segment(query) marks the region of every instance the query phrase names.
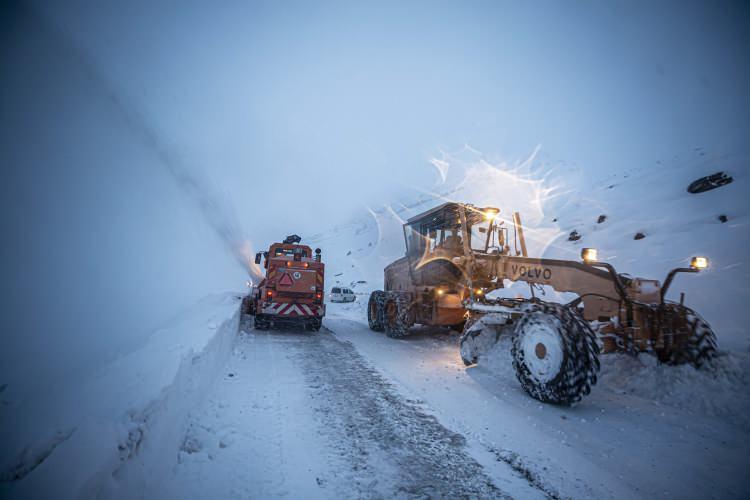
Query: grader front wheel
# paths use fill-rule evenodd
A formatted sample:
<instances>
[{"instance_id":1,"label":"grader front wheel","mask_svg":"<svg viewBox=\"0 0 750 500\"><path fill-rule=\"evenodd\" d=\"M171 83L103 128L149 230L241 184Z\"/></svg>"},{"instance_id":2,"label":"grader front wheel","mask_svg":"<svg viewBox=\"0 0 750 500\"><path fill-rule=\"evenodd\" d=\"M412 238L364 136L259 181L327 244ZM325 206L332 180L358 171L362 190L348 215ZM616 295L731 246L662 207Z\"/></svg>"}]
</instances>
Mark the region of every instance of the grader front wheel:
<instances>
[{"instance_id":1,"label":"grader front wheel","mask_svg":"<svg viewBox=\"0 0 750 500\"><path fill-rule=\"evenodd\" d=\"M589 324L575 311L559 304L539 302L529 306L522 317L515 323L512 350L513 362L518 380L529 395L543 402L568 405L578 402L589 393L592 386L596 383L599 366L598 356L599 350L595 335Z\"/></svg>"}]
</instances>

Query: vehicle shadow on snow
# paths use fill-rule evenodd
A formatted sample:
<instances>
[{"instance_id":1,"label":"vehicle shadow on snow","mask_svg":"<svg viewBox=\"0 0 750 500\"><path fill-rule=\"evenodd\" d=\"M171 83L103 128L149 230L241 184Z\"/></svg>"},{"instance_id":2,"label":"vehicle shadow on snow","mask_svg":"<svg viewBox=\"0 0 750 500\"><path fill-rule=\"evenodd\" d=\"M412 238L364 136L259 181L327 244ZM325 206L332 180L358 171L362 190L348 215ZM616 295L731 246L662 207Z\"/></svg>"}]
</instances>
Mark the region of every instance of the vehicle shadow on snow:
<instances>
[{"instance_id":1,"label":"vehicle shadow on snow","mask_svg":"<svg viewBox=\"0 0 750 500\"><path fill-rule=\"evenodd\" d=\"M287 337L310 337L322 334L327 334L331 332L323 325L319 332L307 330L301 326L297 328L293 326L274 327L266 329L255 329L252 315L242 315L240 322L239 329L239 333L275 336L280 338Z\"/></svg>"},{"instance_id":2,"label":"vehicle shadow on snow","mask_svg":"<svg viewBox=\"0 0 750 500\"><path fill-rule=\"evenodd\" d=\"M410 328L406 336L393 340L397 341L412 342L421 342L442 343L446 344L453 343L458 347L458 342L462 333L447 327L429 326L418 325Z\"/></svg>"}]
</instances>

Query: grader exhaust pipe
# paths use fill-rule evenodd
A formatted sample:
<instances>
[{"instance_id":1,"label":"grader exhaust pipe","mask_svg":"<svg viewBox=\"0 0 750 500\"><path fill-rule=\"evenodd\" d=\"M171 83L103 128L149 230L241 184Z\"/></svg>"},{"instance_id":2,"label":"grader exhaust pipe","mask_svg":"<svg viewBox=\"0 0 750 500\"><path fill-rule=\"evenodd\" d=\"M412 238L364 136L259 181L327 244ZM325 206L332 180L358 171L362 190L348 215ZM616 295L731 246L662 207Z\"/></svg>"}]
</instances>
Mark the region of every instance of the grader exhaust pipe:
<instances>
[{"instance_id":1,"label":"grader exhaust pipe","mask_svg":"<svg viewBox=\"0 0 750 500\"><path fill-rule=\"evenodd\" d=\"M523 233L523 229L520 218L520 214L517 212L513 212L513 216L514 230L517 235L517 241L519 242L521 249L521 254L524 258L528 256L525 242L525 238ZM518 251L516 248L516 252L518 256Z\"/></svg>"}]
</instances>

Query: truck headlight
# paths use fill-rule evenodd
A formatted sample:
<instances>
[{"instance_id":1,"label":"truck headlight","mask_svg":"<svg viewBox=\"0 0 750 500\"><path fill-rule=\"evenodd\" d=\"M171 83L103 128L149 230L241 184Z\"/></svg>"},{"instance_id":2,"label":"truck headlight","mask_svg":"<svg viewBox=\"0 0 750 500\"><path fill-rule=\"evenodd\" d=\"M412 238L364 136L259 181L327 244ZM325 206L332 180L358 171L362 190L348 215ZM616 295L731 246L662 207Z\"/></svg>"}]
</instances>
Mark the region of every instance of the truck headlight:
<instances>
[{"instance_id":1,"label":"truck headlight","mask_svg":"<svg viewBox=\"0 0 750 500\"><path fill-rule=\"evenodd\" d=\"M694 269L701 270L707 268L709 264L708 258L701 256L696 256L691 259L690 267Z\"/></svg>"},{"instance_id":2,"label":"truck headlight","mask_svg":"<svg viewBox=\"0 0 750 500\"><path fill-rule=\"evenodd\" d=\"M583 248L581 252L581 256L582 260L586 263L595 262L598 260L598 254L597 249L593 248Z\"/></svg>"}]
</instances>

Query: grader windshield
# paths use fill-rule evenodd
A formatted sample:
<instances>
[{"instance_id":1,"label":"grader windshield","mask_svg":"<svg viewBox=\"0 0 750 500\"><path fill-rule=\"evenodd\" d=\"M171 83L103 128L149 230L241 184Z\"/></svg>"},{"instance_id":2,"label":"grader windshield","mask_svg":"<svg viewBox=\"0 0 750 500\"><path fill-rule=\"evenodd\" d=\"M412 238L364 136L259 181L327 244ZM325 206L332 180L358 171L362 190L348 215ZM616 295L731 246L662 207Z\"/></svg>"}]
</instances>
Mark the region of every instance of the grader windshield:
<instances>
[{"instance_id":1,"label":"grader windshield","mask_svg":"<svg viewBox=\"0 0 750 500\"><path fill-rule=\"evenodd\" d=\"M473 206L455 203L446 203L415 218L408 220L404 227L407 256L413 266L437 259L450 259L464 254L466 242L471 250L486 252L499 245L501 250L504 239L495 219L499 211L492 208L481 209ZM465 227L461 217L465 217Z\"/></svg>"}]
</instances>

